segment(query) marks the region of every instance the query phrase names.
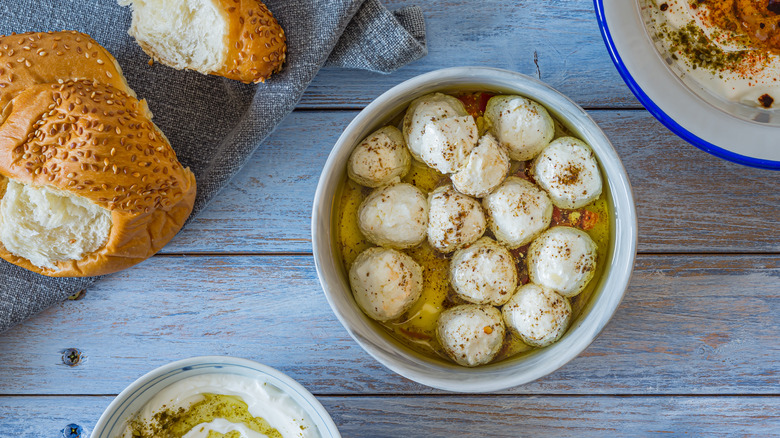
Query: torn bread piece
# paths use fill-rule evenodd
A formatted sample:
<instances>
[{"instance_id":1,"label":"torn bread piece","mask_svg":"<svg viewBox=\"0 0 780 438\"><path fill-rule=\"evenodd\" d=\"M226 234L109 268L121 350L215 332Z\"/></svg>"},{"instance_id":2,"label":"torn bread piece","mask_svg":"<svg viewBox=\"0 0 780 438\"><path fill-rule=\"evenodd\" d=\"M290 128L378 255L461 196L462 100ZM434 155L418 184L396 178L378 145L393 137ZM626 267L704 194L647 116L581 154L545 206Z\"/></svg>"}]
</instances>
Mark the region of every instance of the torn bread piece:
<instances>
[{"instance_id":1,"label":"torn bread piece","mask_svg":"<svg viewBox=\"0 0 780 438\"><path fill-rule=\"evenodd\" d=\"M134 37L143 50L155 60L176 69L188 69L249 83L263 82L273 74L280 71L286 58L286 37L284 31L267 7L259 0L119 0L119 5L132 7L132 20L129 34Z\"/></svg>"}]
</instances>

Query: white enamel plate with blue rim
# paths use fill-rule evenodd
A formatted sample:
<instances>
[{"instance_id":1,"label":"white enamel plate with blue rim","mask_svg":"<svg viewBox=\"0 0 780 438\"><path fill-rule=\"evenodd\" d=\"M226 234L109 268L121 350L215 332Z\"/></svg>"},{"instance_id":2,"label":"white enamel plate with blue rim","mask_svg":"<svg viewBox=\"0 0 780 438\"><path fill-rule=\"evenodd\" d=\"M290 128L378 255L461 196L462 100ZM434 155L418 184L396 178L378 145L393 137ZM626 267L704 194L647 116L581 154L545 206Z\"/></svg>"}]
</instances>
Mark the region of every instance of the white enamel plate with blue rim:
<instances>
[{"instance_id":1,"label":"white enamel plate with blue rim","mask_svg":"<svg viewBox=\"0 0 780 438\"><path fill-rule=\"evenodd\" d=\"M656 48L647 30L640 12L639 0L594 0L596 13L602 35L614 63L623 79L642 104L664 125L686 141L709 153L732 162L754 167L780 170L780 124L776 123L777 111L755 110L743 105L735 111L736 104L729 103L717 104L717 99L708 99L702 89L696 90L695 84L684 82L670 67Z\"/></svg>"}]
</instances>

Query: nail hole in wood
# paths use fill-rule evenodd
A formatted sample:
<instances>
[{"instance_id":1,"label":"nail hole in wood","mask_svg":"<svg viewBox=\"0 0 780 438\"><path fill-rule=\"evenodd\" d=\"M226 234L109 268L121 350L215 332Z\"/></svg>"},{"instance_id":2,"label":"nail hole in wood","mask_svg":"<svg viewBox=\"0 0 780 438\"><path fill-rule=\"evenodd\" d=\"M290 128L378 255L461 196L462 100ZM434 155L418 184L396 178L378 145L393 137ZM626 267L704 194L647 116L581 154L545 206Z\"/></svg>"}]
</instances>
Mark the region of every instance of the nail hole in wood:
<instances>
[{"instance_id":1,"label":"nail hole in wood","mask_svg":"<svg viewBox=\"0 0 780 438\"><path fill-rule=\"evenodd\" d=\"M81 363L83 358L82 354L78 349L72 348L67 348L62 353L62 360L65 365L72 367L76 366Z\"/></svg>"},{"instance_id":2,"label":"nail hole in wood","mask_svg":"<svg viewBox=\"0 0 780 438\"><path fill-rule=\"evenodd\" d=\"M62 431L62 438L80 438L84 436L82 427L76 424L68 424Z\"/></svg>"},{"instance_id":3,"label":"nail hole in wood","mask_svg":"<svg viewBox=\"0 0 780 438\"><path fill-rule=\"evenodd\" d=\"M537 76L541 81L541 73L538 61L538 53L535 49L534 52L533 60L536 67L537 72Z\"/></svg>"}]
</instances>

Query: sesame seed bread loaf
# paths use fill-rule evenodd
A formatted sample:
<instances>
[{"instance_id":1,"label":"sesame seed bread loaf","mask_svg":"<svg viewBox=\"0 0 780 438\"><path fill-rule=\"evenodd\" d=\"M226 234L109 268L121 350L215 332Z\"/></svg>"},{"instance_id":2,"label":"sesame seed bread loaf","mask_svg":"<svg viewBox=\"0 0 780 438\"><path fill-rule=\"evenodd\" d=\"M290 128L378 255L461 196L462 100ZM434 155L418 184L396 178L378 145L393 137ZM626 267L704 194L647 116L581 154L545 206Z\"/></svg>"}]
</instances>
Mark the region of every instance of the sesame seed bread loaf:
<instances>
[{"instance_id":1,"label":"sesame seed bread loaf","mask_svg":"<svg viewBox=\"0 0 780 438\"><path fill-rule=\"evenodd\" d=\"M0 56L7 57L12 48L8 38L28 41L34 61L8 61L9 76L14 86L0 87L0 101L6 102L0 113L0 258L40 274L57 277L102 275L120 270L141 262L161 249L180 229L192 210L196 189L194 174L180 164L166 137L153 122L145 101L137 99L127 85L113 57L84 34L26 34L0 38ZM84 61L77 62L68 55L35 55L33 44L51 50L62 48L76 53L82 47ZM51 71L59 71L63 76L53 77Z\"/></svg>"},{"instance_id":2,"label":"sesame seed bread loaf","mask_svg":"<svg viewBox=\"0 0 780 438\"><path fill-rule=\"evenodd\" d=\"M266 6L258 0L118 0L120 4L132 7L132 21L129 33L149 56L162 63L177 69L190 69L206 74L211 74L245 82L263 82L274 73L280 71L286 56L286 38L283 30Z\"/></svg>"},{"instance_id":3,"label":"sesame seed bread loaf","mask_svg":"<svg viewBox=\"0 0 780 438\"><path fill-rule=\"evenodd\" d=\"M74 31L49 32L38 32L0 36L0 109L4 108L11 98L32 85L44 83L56 83L67 80L94 79L114 87L134 97L135 93L129 88L119 65L111 54L88 35Z\"/></svg>"}]
</instances>

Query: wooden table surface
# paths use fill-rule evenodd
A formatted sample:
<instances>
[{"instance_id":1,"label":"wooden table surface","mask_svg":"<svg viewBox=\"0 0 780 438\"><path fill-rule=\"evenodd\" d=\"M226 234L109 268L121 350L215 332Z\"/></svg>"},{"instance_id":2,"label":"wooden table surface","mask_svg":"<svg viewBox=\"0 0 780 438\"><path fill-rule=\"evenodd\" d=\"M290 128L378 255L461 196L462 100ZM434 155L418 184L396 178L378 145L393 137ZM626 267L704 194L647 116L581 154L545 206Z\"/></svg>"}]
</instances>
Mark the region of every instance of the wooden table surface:
<instances>
[{"instance_id":1,"label":"wooden table surface","mask_svg":"<svg viewBox=\"0 0 780 438\"><path fill-rule=\"evenodd\" d=\"M603 45L590 0L480 1L452 0L418 1L426 15L430 55L390 75L331 69L323 70L307 91L297 110L287 117L225 191L161 253L138 266L105 279L79 299L63 303L0 335L0 436L60 437L67 424L80 425L85 438L112 398L140 375L171 361L198 355L229 355L252 359L284 371L314 393L329 411L345 436L512 436L523 435L584 436L697 434L780 435L780 173L743 167L709 156L673 135L644 110L619 77ZM336 138L362 107L391 86L416 75L439 68L465 65L500 67L539 77L588 109L613 142L626 167L634 189L639 219L639 253L630 287L616 315L596 341L576 359L545 378L497 394L462 395L433 390L395 375L370 357L349 336L333 315L318 284L311 253L310 224L311 205L320 170ZM78 365L65 365L62 353L76 348L81 354ZM414 4L416 0L384 0L390 8Z\"/></svg>"}]
</instances>

